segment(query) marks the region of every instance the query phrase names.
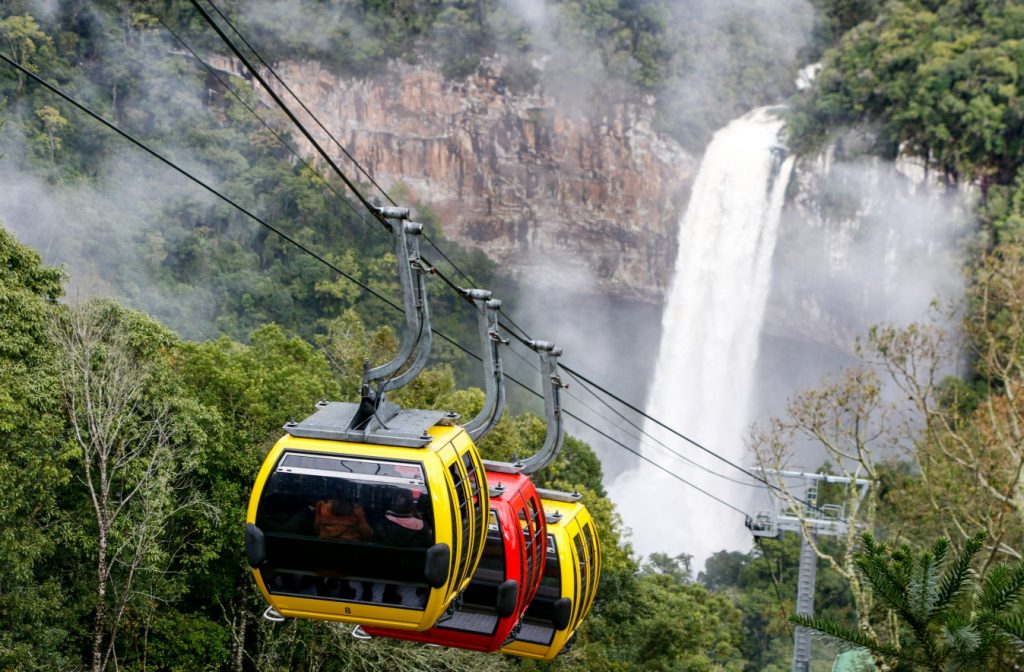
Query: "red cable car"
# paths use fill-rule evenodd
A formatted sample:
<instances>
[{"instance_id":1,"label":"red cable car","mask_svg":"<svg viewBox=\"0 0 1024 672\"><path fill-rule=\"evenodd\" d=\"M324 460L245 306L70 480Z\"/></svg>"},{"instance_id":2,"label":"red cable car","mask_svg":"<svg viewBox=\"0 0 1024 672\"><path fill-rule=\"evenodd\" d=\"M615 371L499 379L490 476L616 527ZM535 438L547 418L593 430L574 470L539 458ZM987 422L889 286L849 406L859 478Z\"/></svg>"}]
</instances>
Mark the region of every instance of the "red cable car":
<instances>
[{"instance_id":1,"label":"red cable car","mask_svg":"<svg viewBox=\"0 0 1024 672\"><path fill-rule=\"evenodd\" d=\"M520 473L487 471L487 480L490 490L490 524L482 558L463 595L461 603L450 616L443 618L431 629L424 631L407 631L376 627L365 627L364 631L370 635L404 639L483 652L495 652L516 635L523 614L533 598L539 585L547 552L547 529L538 493L530 478Z\"/></svg>"}]
</instances>

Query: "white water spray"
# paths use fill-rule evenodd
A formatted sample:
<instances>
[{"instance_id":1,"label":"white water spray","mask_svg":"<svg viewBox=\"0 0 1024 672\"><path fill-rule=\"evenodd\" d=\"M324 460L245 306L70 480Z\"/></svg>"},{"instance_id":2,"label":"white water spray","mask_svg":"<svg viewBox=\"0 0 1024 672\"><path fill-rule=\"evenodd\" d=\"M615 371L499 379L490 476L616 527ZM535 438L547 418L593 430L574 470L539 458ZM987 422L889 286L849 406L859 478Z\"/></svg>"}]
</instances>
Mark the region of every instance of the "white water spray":
<instances>
[{"instance_id":1,"label":"white water spray","mask_svg":"<svg viewBox=\"0 0 1024 672\"><path fill-rule=\"evenodd\" d=\"M771 265L786 187L792 170L793 157L786 158L778 137L783 125L770 108L760 108L717 131L705 153L680 230L678 256L662 319L663 332L653 384L648 394L647 413L738 465L745 465L743 438L750 420L749 407L762 320L771 280ZM644 556L654 552L691 554L697 570L714 551L747 549L750 537L741 514L643 461L638 468L619 477L609 488L626 525L632 528L634 548ZM648 421L644 432L693 462L688 464L645 436L642 455L700 488L746 511L752 488L710 474L696 464L742 482L743 474Z\"/></svg>"}]
</instances>

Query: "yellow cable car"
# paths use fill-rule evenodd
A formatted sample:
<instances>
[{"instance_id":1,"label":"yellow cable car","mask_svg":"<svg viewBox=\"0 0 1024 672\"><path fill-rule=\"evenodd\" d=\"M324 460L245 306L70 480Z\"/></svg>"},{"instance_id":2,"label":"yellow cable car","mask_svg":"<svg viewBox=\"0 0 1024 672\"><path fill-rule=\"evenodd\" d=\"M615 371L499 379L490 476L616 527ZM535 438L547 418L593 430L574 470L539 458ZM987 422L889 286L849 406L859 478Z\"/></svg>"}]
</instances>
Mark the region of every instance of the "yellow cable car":
<instances>
[{"instance_id":1,"label":"yellow cable car","mask_svg":"<svg viewBox=\"0 0 1024 672\"><path fill-rule=\"evenodd\" d=\"M500 398L490 398L481 413L464 426L457 426L455 413L401 408L386 400L385 393L414 379L426 364L432 342L424 275L429 271L419 254L420 224L409 222L407 208L381 208L390 225L408 329L394 360L374 368L365 365L361 403L321 402L306 420L285 424L286 434L267 455L254 486L246 519L247 558L261 592L271 605L264 615L271 620L293 617L330 620L409 630L429 629L449 610L477 567L486 539L489 501L483 466L473 441L494 426L501 411ZM485 362L489 391L494 389L496 349L497 303L486 290L468 290L467 295L477 304L482 344L493 353Z\"/></svg>"},{"instance_id":2,"label":"yellow cable car","mask_svg":"<svg viewBox=\"0 0 1024 672\"><path fill-rule=\"evenodd\" d=\"M571 645L575 632L593 604L600 576L601 554L595 523L585 506L579 502L579 496L547 490L539 490L547 522L548 540L547 555L540 586L524 615L518 635L500 650L504 653L541 660L550 660Z\"/></svg>"},{"instance_id":3,"label":"yellow cable car","mask_svg":"<svg viewBox=\"0 0 1024 672\"><path fill-rule=\"evenodd\" d=\"M422 447L366 444L320 437L330 433L331 418L350 410L351 404L321 402L319 410L302 423L293 423L268 455L258 476L248 509L246 530L248 558L259 588L277 615L376 625L393 628L420 630L433 626L468 583L482 553L487 527L488 497L483 468L472 440L461 426L440 424L425 411L402 411L423 416L428 424ZM402 420L401 414L388 423L393 430Z\"/></svg>"}]
</instances>

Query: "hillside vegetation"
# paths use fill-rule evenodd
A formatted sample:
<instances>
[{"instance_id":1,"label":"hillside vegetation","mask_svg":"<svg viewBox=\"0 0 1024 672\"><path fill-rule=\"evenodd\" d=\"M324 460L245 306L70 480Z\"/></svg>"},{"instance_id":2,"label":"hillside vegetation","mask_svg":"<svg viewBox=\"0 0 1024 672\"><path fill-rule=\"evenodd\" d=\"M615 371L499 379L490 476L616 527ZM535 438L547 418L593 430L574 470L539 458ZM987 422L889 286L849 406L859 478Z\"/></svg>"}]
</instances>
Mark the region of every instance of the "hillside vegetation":
<instances>
[{"instance_id":1,"label":"hillside vegetation","mask_svg":"<svg viewBox=\"0 0 1024 672\"><path fill-rule=\"evenodd\" d=\"M30 207L40 226L22 226L16 234L72 267L76 287L6 229L0 229L0 438L0 670L192 670L787 670L792 646L785 610L794 600L799 539L765 540L750 553L718 553L696 577L687 557L654 556L641 566L601 485L601 466L588 446L570 437L563 457L539 476L538 485L581 490L598 521L606 561L596 604L573 650L548 665L384 641L356 642L340 626L310 622L267 623L243 554L242 523L254 472L285 420L304 416L320 398L353 399L364 356L380 361L395 349L397 313L224 204L200 193L7 66L0 68L0 202ZM795 438L835 448L833 469L851 469L875 482L860 522L912 551L931 549L940 535L959 545L986 531L977 569L1018 562L1024 552L1024 405L1024 179L1021 134L1022 2L819 0L816 24L803 16L804 2L761 13L730 2L556 2L544 23L490 2L304 2L282 15L283 3L224 3L241 26L275 58L315 58L346 74L369 76L392 57L438 61L451 78L462 76L487 56L505 59L509 87L525 88L570 80L607 82L607 99L656 95L664 129L697 148L716 127L749 108L791 94L793 64L824 55L818 84L793 102L791 143L808 152L847 127L872 129L880 155L920 155L950 183L974 183L983 195L962 330L955 335L925 324L899 329L881 324L864 342L864 366L827 380L753 435L763 460ZM285 121L264 109L264 126L177 47L158 17L205 51L221 49L185 2L10 2L0 3L0 49L181 163L387 297L398 297L387 241L339 198L341 183L321 178L282 147ZM857 538L821 543L817 610L892 647L911 646L919 633L895 620L856 568ZM436 365L394 398L409 406L451 408L471 416L483 401L473 369L456 347L440 344ZM525 413L507 417L481 447L489 458L528 453L543 440L543 422ZM451 293L438 291L430 308L439 327L459 342L474 343L474 319ZM503 282L485 258L450 246L424 211L430 235L478 284L500 289ZM1020 640L997 640L971 669L1018 669ZM902 386L906 423L881 401L882 378ZM852 493L836 488L821 492L822 502L849 503ZM895 458L874 458L878 443L900 447ZM800 51L780 47L793 33L807 37ZM250 86L234 81L244 103L257 106ZM966 360L969 371L956 379L939 375ZM822 648L812 669L828 670L830 653ZM559 59L559 45L590 58ZM887 669L911 669L882 654Z\"/></svg>"}]
</instances>

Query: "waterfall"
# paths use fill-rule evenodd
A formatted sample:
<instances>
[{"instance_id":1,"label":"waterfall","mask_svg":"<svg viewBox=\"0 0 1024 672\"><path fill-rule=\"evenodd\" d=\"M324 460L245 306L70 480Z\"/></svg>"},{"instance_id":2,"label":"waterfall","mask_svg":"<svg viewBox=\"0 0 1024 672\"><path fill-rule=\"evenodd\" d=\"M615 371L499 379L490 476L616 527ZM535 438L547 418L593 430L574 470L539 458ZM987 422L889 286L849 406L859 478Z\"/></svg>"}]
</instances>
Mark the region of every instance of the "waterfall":
<instances>
[{"instance_id":1,"label":"waterfall","mask_svg":"<svg viewBox=\"0 0 1024 672\"><path fill-rule=\"evenodd\" d=\"M646 402L647 413L735 463L747 465L743 442L750 419L749 407L762 320L771 280L771 265L786 187L792 170L793 157L787 158L778 138L783 125L770 108L757 109L716 132L703 158L686 212L681 220L677 259L662 318L662 334L655 374ZM664 552L673 556L681 552L693 555L694 569L699 569L710 554L720 549L745 550L751 541L741 515L644 461L634 470L623 474L608 487L626 525L633 529L633 547L640 553ZM643 456L738 508L747 510L752 488L709 474L696 464L742 482L743 474L648 421L643 431L693 462L688 464L645 436Z\"/></svg>"}]
</instances>

